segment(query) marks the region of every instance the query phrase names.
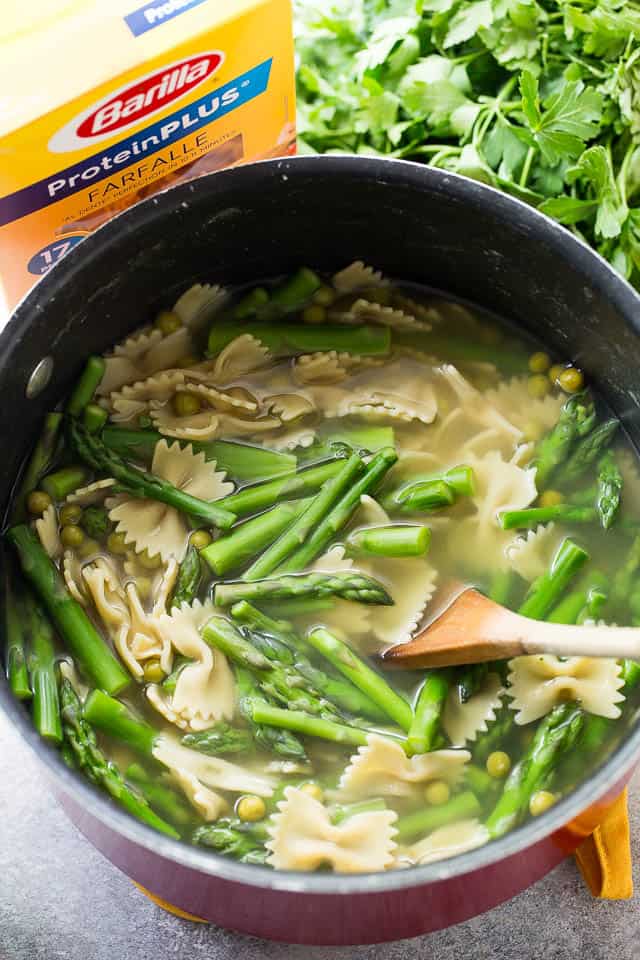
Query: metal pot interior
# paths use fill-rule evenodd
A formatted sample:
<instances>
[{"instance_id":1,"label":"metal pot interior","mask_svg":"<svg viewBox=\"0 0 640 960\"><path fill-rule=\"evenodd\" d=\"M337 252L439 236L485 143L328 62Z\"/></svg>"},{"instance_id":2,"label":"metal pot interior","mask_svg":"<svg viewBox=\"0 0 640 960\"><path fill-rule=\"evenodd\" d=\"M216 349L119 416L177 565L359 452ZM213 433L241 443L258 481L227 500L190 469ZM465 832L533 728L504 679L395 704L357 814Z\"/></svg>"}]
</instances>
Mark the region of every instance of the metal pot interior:
<instances>
[{"instance_id":1,"label":"metal pot interior","mask_svg":"<svg viewBox=\"0 0 640 960\"><path fill-rule=\"evenodd\" d=\"M269 161L212 175L160 194L120 215L74 249L21 303L0 339L0 435L4 440L0 503L5 512L18 471L38 433L42 416L63 396L90 352L102 352L196 282L234 284L280 274L302 264L331 271L359 257L392 277L419 282L497 313L580 365L625 426L633 443L640 447L640 399L635 374L640 365L640 298L607 264L565 230L523 204L475 182L405 162L349 157L304 158ZM637 725L589 781L541 817L484 848L441 863L386 874L338 876L281 873L240 864L162 837L120 811L86 781L67 770L56 752L39 741L22 706L12 700L3 676L0 682L0 703L66 792L121 835L201 872L275 889L340 892L395 889L466 873L522 849L563 825L626 773L640 750L640 729ZM51 380L43 390L27 400L25 389L34 368L45 356L53 359Z\"/></svg>"}]
</instances>

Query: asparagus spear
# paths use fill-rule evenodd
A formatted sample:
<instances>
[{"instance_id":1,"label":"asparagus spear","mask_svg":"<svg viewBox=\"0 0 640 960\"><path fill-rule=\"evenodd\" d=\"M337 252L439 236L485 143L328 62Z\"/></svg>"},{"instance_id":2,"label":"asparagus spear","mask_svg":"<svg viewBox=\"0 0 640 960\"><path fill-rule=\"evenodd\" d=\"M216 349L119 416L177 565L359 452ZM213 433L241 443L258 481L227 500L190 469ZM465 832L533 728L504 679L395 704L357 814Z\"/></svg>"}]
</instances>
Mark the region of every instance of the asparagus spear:
<instances>
[{"instance_id":1,"label":"asparagus spear","mask_svg":"<svg viewBox=\"0 0 640 960\"><path fill-rule=\"evenodd\" d=\"M266 821L246 822L236 818L222 818L214 823L201 826L194 831L191 839L194 844L207 846L215 850L219 853L233 858L243 863L263 864L266 860L268 853L264 847L264 843L268 837Z\"/></svg>"},{"instance_id":2,"label":"asparagus spear","mask_svg":"<svg viewBox=\"0 0 640 960\"><path fill-rule=\"evenodd\" d=\"M318 627L310 632L307 639L313 648L325 657L341 673L376 704L407 733L413 724L413 711L403 696L391 688L382 675L375 671L355 654L347 644L324 628Z\"/></svg>"},{"instance_id":3,"label":"asparagus spear","mask_svg":"<svg viewBox=\"0 0 640 960\"><path fill-rule=\"evenodd\" d=\"M310 299L317 289L322 285L322 281L315 272L306 267L302 267L271 292L270 302L283 311L288 311L297 309Z\"/></svg>"},{"instance_id":4,"label":"asparagus spear","mask_svg":"<svg viewBox=\"0 0 640 960\"><path fill-rule=\"evenodd\" d=\"M238 301L233 308L232 314L234 320L244 320L257 314L262 306L263 307L269 302L270 296L267 290L262 287L256 287L251 290Z\"/></svg>"},{"instance_id":5,"label":"asparagus spear","mask_svg":"<svg viewBox=\"0 0 640 960\"><path fill-rule=\"evenodd\" d=\"M383 798L372 798L364 800L358 801L347 804L332 804L330 810L331 823L337 825L352 817L362 813L383 811L387 809L386 803Z\"/></svg>"},{"instance_id":6,"label":"asparagus spear","mask_svg":"<svg viewBox=\"0 0 640 960\"><path fill-rule=\"evenodd\" d=\"M190 543L178 570L178 574L172 596L170 607L172 609L180 607L184 603L191 604L198 594L203 575L200 553L194 545Z\"/></svg>"},{"instance_id":7,"label":"asparagus spear","mask_svg":"<svg viewBox=\"0 0 640 960\"><path fill-rule=\"evenodd\" d=\"M563 598L551 611L547 618L548 621L553 623L572 624L578 623L582 612L590 605L592 594L602 594L607 584L607 578L600 571L588 571L581 580L577 587Z\"/></svg>"},{"instance_id":8,"label":"asparagus spear","mask_svg":"<svg viewBox=\"0 0 640 960\"><path fill-rule=\"evenodd\" d=\"M545 487L558 466L567 460L571 449L577 438L586 436L595 424L596 414L592 399L587 391L570 397L562 408L557 422L550 432L543 437L536 450L536 482L539 490Z\"/></svg>"},{"instance_id":9,"label":"asparagus spear","mask_svg":"<svg viewBox=\"0 0 640 960\"><path fill-rule=\"evenodd\" d=\"M338 324L306 325L290 323L273 323L255 322L247 324L231 323L215 323L210 332L208 343L208 355L215 356L234 339L243 334L248 334L263 343L273 356L282 357L332 350L360 356L383 355L388 354L391 341L390 329L381 326L365 325L351 327Z\"/></svg>"},{"instance_id":10,"label":"asparagus spear","mask_svg":"<svg viewBox=\"0 0 640 960\"><path fill-rule=\"evenodd\" d=\"M366 745L369 732L361 728L353 727L322 717L311 715L299 710L286 709L274 706L262 698L248 698L246 708L250 713L254 723L267 725L280 728L309 736L321 738L332 742L357 746Z\"/></svg>"},{"instance_id":11,"label":"asparagus spear","mask_svg":"<svg viewBox=\"0 0 640 960\"><path fill-rule=\"evenodd\" d=\"M468 336L450 335L434 331L427 333L406 332L393 330L393 343L420 350L440 358L449 363L460 364L479 362L495 365L506 375L514 375L526 373L528 364L528 353L518 343L485 344Z\"/></svg>"},{"instance_id":12,"label":"asparagus spear","mask_svg":"<svg viewBox=\"0 0 640 960\"><path fill-rule=\"evenodd\" d=\"M406 843L428 834L439 828L448 824L478 816L481 811L480 804L472 791L465 791L451 798L447 804L440 806L426 806L399 818L394 825L397 831L395 839L400 843Z\"/></svg>"},{"instance_id":13,"label":"asparagus spear","mask_svg":"<svg viewBox=\"0 0 640 960\"><path fill-rule=\"evenodd\" d=\"M472 664L461 667L455 674L455 683L457 690L457 694L460 702L464 704L476 693L480 690L490 670L490 662L483 662L485 663Z\"/></svg>"},{"instance_id":14,"label":"asparagus spear","mask_svg":"<svg viewBox=\"0 0 640 960\"><path fill-rule=\"evenodd\" d=\"M251 671L236 663L234 670L238 694L238 700L240 712L249 725L252 736L256 744L267 751L303 762L307 760L305 748L299 739L291 731L259 723L254 720L252 712L252 703L254 699L259 698L267 699L261 691Z\"/></svg>"},{"instance_id":15,"label":"asparagus spear","mask_svg":"<svg viewBox=\"0 0 640 960\"><path fill-rule=\"evenodd\" d=\"M615 419L610 419L598 425L588 434L580 440L571 454L562 471L562 479L564 483L572 483L579 479L585 472L600 456L610 443L619 426L619 421Z\"/></svg>"},{"instance_id":16,"label":"asparagus spear","mask_svg":"<svg viewBox=\"0 0 640 960\"><path fill-rule=\"evenodd\" d=\"M13 518L13 522L23 521L27 517L26 500L29 494L37 485L40 479L51 467L56 457L59 446L60 432L63 417L61 413L54 412L46 414L43 431L33 452L24 473L15 502L16 509Z\"/></svg>"},{"instance_id":17,"label":"asparagus spear","mask_svg":"<svg viewBox=\"0 0 640 960\"><path fill-rule=\"evenodd\" d=\"M99 433L107 423L108 419L108 411L96 403L91 403L86 406L82 412L83 424L90 433Z\"/></svg>"},{"instance_id":18,"label":"asparagus spear","mask_svg":"<svg viewBox=\"0 0 640 960\"><path fill-rule=\"evenodd\" d=\"M545 507L536 507L517 510L505 511L499 514L499 521L502 529L509 530L523 528L529 528L552 521L557 521L565 523L591 523L597 519L597 513L594 508L577 506L567 503L562 503Z\"/></svg>"},{"instance_id":19,"label":"asparagus spear","mask_svg":"<svg viewBox=\"0 0 640 960\"><path fill-rule=\"evenodd\" d=\"M185 734L181 739L182 744L209 755L214 756L225 754L246 753L250 752L252 747L252 739L250 733L246 730L234 727L225 722L221 721L207 729L199 732Z\"/></svg>"},{"instance_id":20,"label":"asparagus spear","mask_svg":"<svg viewBox=\"0 0 640 960\"><path fill-rule=\"evenodd\" d=\"M269 697L273 697L285 704L290 704L308 712L328 717L332 719L341 716L334 704L325 699L294 666L272 661L263 653L226 618L214 615L203 628L202 637L214 648L220 650L233 662L250 670L256 677L261 690Z\"/></svg>"},{"instance_id":21,"label":"asparagus spear","mask_svg":"<svg viewBox=\"0 0 640 960\"><path fill-rule=\"evenodd\" d=\"M214 603L219 606L229 606L241 600L246 600L256 603L290 598L336 596L363 603L372 604L393 605L393 600L382 585L372 578L356 572L346 571L332 574L324 573L310 573L299 575L287 575L248 582L238 581L216 584L214 590Z\"/></svg>"},{"instance_id":22,"label":"asparagus spear","mask_svg":"<svg viewBox=\"0 0 640 960\"><path fill-rule=\"evenodd\" d=\"M348 546L354 551L376 555L394 557L422 556L429 550L431 531L427 526L412 524L396 525L362 528L351 533L347 540Z\"/></svg>"},{"instance_id":23,"label":"asparagus spear","mask_svg":"<svg viewBox=\"0 0 640 960\"><path fill-rule=\"evenodd\" d=\"M341 471L345 458L334 458L326 462L299 470L295 473L247 487L218 501L218 505L240 516L256 513L284 500L289 500L317 491Z\"/></svg>"},{"instance_id":24,"label":"asparagus spear","mask_svg":"<svg viewBox=\"0 0 640 960\"><path fill-rule=\"evenodd\" d=\"M261 605L262 610L267 614L287 619L292 617L312 615L324 610L333 609L334 601L329 596L321 598L315 598L305 597L293 599L281 600L275 602L271 604L267 603Z\"/></svg>"},{"instance_id":25,"label":"asparagus spear","mask_svg":"<svg viewBox=\"0 0 640 960\"><path fill-rule=\"evenodd\" d=\"M35 598L31 597L26 605L26 609L30 639L30 651L28 659L29 670L33 692L33 719L35 727L42 737L54 743L60 743L62 739L62 732L59 697L55 666L54 634L51 625Z\"/></svg>"},{"instance_id":26,"label":"asparagus spear","mask_svg":"<svg viewBox=\"0 0 640 960\"><path fill-rule=\"evenodd\" d=\"M576 743L584 722L585 714L576 703L562 703L555 707L539 724L530 745L519 763L513 768L506 781L500 798L485 824L492 838L499 837L516 825L526 812L532 795L548 783L561 757Z\"/></svg>"},{"instance_id":27,"label":"asparagus spear","mask_svg":"<svg viewBox=\"0 0 640 960\"><path fill-rule=\"evenodd\" d=\"M608 451L600 462L598 474L598 488L596 502L596 507L601 524L605 530L610 528L619 510L623 485L623 478L612 452Z\"/></svg>"},{"instance_id":28,"label":"asparagus spear","mask_svg":"<svg viewBox=\"0 0 640 960\"><path fill-rule=\"evenodd\" d=\"M426 753L433 749L433 745L439 728L442 712L450 689L450 675L447 670L430 672L427 676L420 690L416 704L413 719L408 734L407 741L409 751L414 754Z\"/></svg>"},{"instance_id":29,"label":"asparagus spear","mask_svg":"<svg viewBox=\"0 0 640 960\"><path fill-rule=\"evenodd\" d=\"M189 658L178 654L173 661L173 668L170 674L163 680L161 685L164 691L169 694L173 694L175 691L178 679L182 671L189 664L194 662Z\"/></svg>"},{"instance_id":30,"label":"asparagus spear","mask_svg":"<svg viewBox=\"0 0 640 960\"><path fill-rule=\"evenodd\" d=\"M118 693L131 682L129 676L109 648L81 606L71 597L57 568L47 555L36 536L28 526L18 525L9 530L7 536L15 548L23 571L52 620L65 645L87 674L97 685L110 693Z\"/></svg>"},{"instance_id":31,"label":"asparagus spear","mask_svg":"<svg viewBox=\"0 0 640 960\"><path fill-rule=\"evenodd\" d=\"M107 509L101 506L89 505L84 509L79 523L91 539L102 540L109 533L113 526L109 518Z\"/></svg>"},{"instance_id":32,"label":"asparagus spear","mask_svg":"<svg viewBox=\"0 0 640 960\"><path fill-rule=\"evenodd\" d=\"M291 624L281 620L276 621L247 602L241 601L233 606L230 612L235 621L246 626L253 632L254 638L256 633L279 640L279 646L274 653L275 659L283 656L283 648L290 657L289 663L293 663L298 671L307 678L316 690L337 706L357 716L364 716L375 720L384 721L387 717L374 702L348 681L339 676L331 676L313 664L300 648L309 647L305 640L294 632Z\"/></svg>"},{"instance_id":33,"label":"asparagus spear","mask_svg":"<svg viewBox=\"0 0 640 960\"><path fill-rule=\"evenodd\" d=\"M568 537L562 543L553 560L549 571L533 582L521 607L518 612L524 616L541 620L555 604L575 575L589 558L589 554Z\"/></svg>"},{"instance_id":34,"label":"asparagus spear","mask_svg":"<svg viewBox=\"0 0 640 960\"><path fill-rule=\"evenodd\" d=\"M30 699L32 695L27 666L27 659L25 625L24 611L14 584L14 578L8 562L5 573L5 590L4 594L5 610L6 652L6 668L9 685L12 692L17 698L23 700Z\"/></svg>"},{"instance_id":35,"label":"asparagus spear","mask_svg":"<svg viewBox=\"0 0 640 960\"><path fill-rule=\"evenodd\" d=\"M140 764L133 763L126 770L126 780L132 783L152 809L175 825L183 829L193 824L193 815L191 810L173 789L151 777Z\"/></svg>"},{"instance_id":36,"label":"asparagus spear","mask_svg":"<svg viewBox=\"0 0 640 960\"><path fill-rule=\"evenodd\" d=\"M93 399L95 393L104 375L106 364L104 358L92 354L88 359L83 372L72 393L67 404L67 413L72 416L77 417L82 411Z\"/></svg>"},{"instance_id":37,"label":"asparagus spear","mask_svg":"<svg viewBox=\"0 0 640 960\"><path fill-rule=\"evenodd\" d=\"M629 598L632 594L634 582L637 573L640 568L640 533L635 537L624 563L614 576L611 588L611 595L615 604L619 606L626 606Z\"/></svg>"},{"instance_id":38,"label":"asparagus spear","mask_svg":"<svg viewBox=\"0 0 640 960\"><path fill-rule=\"evenodd\" d=\"M396 451L392 448L384 448L374 455L361 478L356 481L320 521L314 531L278 569L279 573L292 573L304 569L324 550L335 536L348 522L359 505L362 496L373 491L390 468L398 459Z\"/></svg>"},{"instance_id":39,"label":"asparagus spear","mask_svg":"<svg viewBox=\"0 0 640 960\"><path fill-rule=\"evenodd\" d=\"M213 542L201 552L201 556L208 564L216 575L221 576L239 569L277 539L309 506L312 500L310 498L277 504L269 510L233 527L229 533Z\"/></svg>"},{"instance_id":40,"label":"asparagus spear","mask_svg":"<svg viewBox=\"0 0 640 960\"><path fill-rule=\"evenodd\" d=\"M97 689L91 692L85 702L83 710L83 717L91 725L121 741L147 759L154 759L153 751L156 739L159 735L158 731L145 722L137 718L119 701Z\"/></svg>"},{"instance_id":41,"label":"asparagus spear","mask_svg":"<svg viewBox=\"0 0 640 960\"><path fill-rule=\"evenodd\" d=\"M403 513L424 512L452 505L459 496L472 496L475 486L474 475L471 467L466 465L458 465L444 472L415 477L387 493L382 501L386 509Z\"/></svg>"},{"instance_id":42,"label":"asparagus spear","mask_svg":"<svg viewBox=\"0 0 640 960\"><path fill-rule=\"evenodd\" d=\"M268 576L294 552L308 537L310 533L339 499L344 491L364 468L363 461L354 454L343 462L340 471L330 480L325 485L299 517L291 525L250 567L243 576L243 580L255 580Z\"/></svg>"},{"instance_id":43,"label":"asparagus spear","mask_svg":"<svg viewBox=\"0 0 640 960\"><path fill-rule=\"evenodd\" d=\"M68 422L68 433L70 445L80 457L94 469L113 477L124 487L134 495L162 502L198 520L223 529L229 528L235 521L235 514L220 508L214 503L195 498L162 479L129 464L116 454L97 437L89 433L79 421L70 418Z\"/></svg>"},{"instance_id":44,"label":"asparagus spear","mask_svg":"<svg viewBox=\"0 0 640 960\"><path fill-rule=\"evenodd\" d=\"M154 812L143 798L132 791L114 764L106 759L97 745L94 732L87 718L83 714L81 702L68 680L63 679L60 686L63 730L66 742L70 745L77 766L106 791L130 813L138 819L157 830L174 838L179 839L178 832Z\"/></svg>"},{"instance_id":45,"label":"asparagus spear","mask_svg":"<svg viewBox=\"0 0 640 960\"><path fill-rule=\"evenodd\" d=\"M295 456L235 441L213 440L211 441L189 441L195 453L204 452L206 460L215 460L218 469L223 470L232 478L239 482L251 482L280 476L291 473L296 470L296 460ZM161 434L153 430L134 430L113 426L106 426L102 432L101 439L108 448L120 457L150 463L153 457L156 444L163 438Z\"/></svg>"}]
</instances>

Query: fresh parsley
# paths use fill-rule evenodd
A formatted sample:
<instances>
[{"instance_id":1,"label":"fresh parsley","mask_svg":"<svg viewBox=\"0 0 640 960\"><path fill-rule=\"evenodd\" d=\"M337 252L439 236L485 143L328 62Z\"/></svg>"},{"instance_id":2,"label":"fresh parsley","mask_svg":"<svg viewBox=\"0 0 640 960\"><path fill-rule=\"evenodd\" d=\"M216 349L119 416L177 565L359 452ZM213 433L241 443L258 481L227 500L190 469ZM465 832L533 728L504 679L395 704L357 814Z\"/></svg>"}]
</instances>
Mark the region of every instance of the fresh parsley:
<instances>
[{"instance_id":1,"label":"fresh parsley","mask_svg":"<svg viewBox=\"0 0 640 960\"><path fill-rule=\"evenodd\" d=\"M380 154L417 160L485 181L534 205L587 240L620 271L640 288L640 0L336 0L294 0L296 12L300 152Z\"/></svg>"}]
</instances>

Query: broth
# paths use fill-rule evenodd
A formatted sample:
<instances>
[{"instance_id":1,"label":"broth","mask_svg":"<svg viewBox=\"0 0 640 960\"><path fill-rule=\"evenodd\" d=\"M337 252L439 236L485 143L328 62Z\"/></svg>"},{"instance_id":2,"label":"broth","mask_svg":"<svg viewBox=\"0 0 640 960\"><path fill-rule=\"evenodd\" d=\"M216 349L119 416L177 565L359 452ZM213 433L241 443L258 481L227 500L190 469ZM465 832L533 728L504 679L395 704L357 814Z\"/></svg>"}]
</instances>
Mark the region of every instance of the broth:
<instances>
[{"instance_id":1,"label":"broth","mask_svg":"<svg viewBox=\"0 0 640 960\"><path fill-rule=\"evenodd\" d=\"M389 646L408 641L439 608L438 588L454 577L527 616L558 622L640 624L640 526L636 505L640 481L635 454L575 367L541 351L499 320L412 284L394 283L358 261L329 278L303 268L290 277L230 292L200 284L103 358L92 358L71 397L48 420L16 498L9 536L19 560L8 584L7 670L13 693L32 704L35 726L78 768L136 817L163 832L249 863L299 870L373 871L429 862L470 850L543 813L601 762L633 719L640 665L603 659L535 657L427 671L389 670L378 656Z\"/></svg>"}]
</instances>

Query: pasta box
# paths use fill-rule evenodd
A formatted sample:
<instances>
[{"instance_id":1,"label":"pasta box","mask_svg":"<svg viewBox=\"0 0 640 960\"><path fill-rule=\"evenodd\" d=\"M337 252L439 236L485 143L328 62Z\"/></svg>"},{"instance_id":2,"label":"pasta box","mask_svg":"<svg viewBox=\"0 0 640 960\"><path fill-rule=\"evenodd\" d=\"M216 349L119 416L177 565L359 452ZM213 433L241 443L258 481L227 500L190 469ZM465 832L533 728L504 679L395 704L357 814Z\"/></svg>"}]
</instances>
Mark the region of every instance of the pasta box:
<instances>
[{"instance_id":1,"label":"pasta box","mask_svg":"<svg viewBox=\"0 0 640 960\"><path fill-rule=\"evenodd\" d=\"M0 150L4 158L0 173L0 279L10 306L87 234L129 205L166 187L247 160L278 156L294 151L295 108L291 11L289 0L154 0L144 3L134 0L71 0L53 5L44 0L26 4L8 0L3 6L0 69Z\"/></svg>"}]
</instances>

